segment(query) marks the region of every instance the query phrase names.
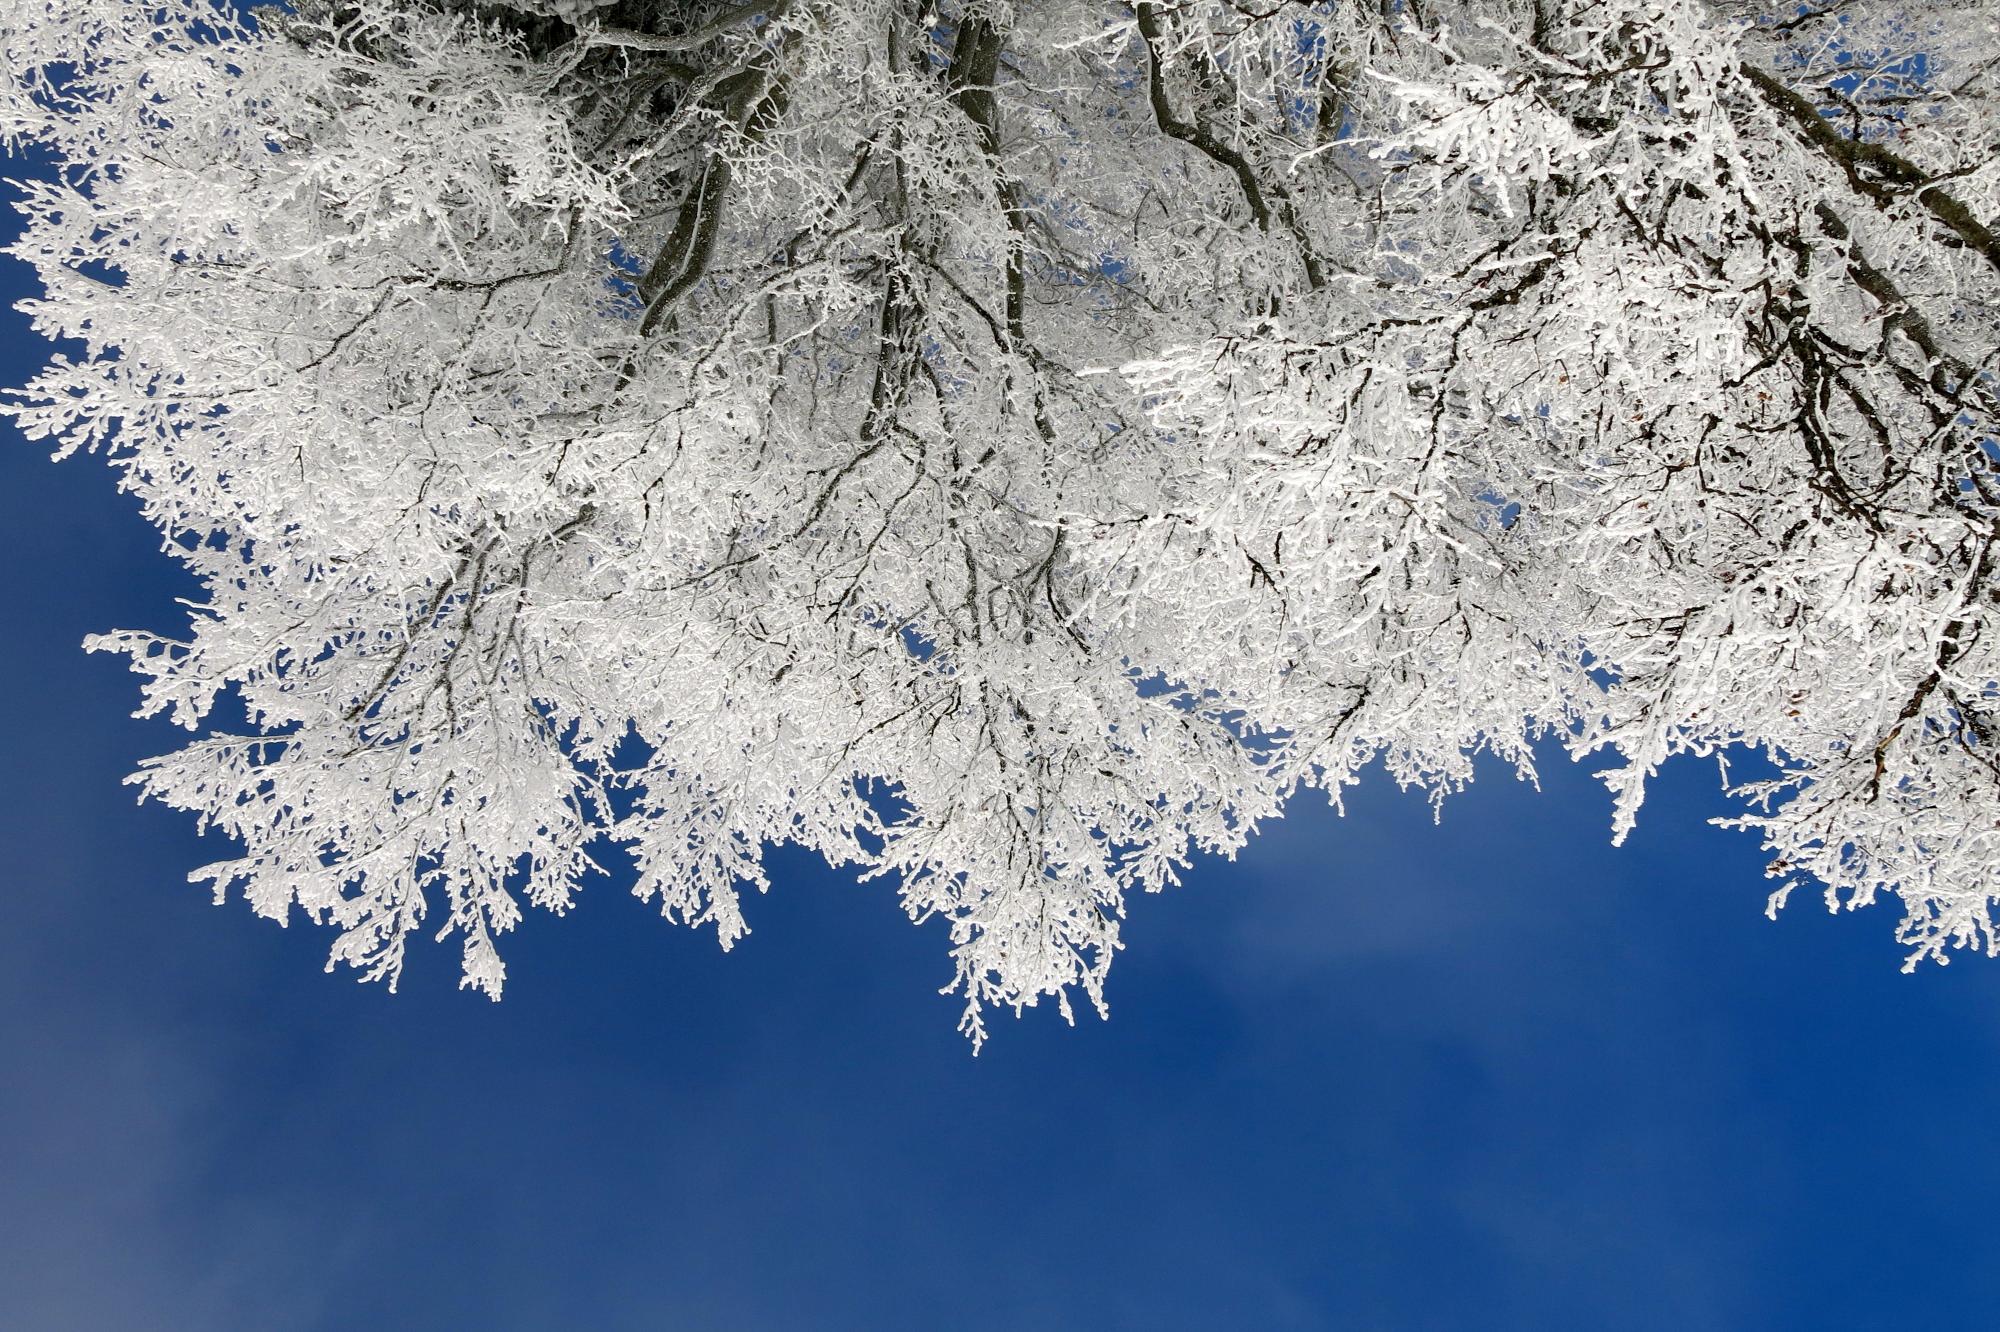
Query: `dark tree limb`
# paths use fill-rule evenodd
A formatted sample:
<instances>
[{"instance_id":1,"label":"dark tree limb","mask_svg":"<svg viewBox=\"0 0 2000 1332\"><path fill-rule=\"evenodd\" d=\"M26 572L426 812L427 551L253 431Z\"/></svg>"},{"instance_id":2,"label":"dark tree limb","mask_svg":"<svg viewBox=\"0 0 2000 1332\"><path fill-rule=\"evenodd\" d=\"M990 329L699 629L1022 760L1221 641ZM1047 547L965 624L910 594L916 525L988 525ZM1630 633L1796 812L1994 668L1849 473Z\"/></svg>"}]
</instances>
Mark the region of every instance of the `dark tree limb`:
<instances>
[{"instance_id":1,"label":"dark tree limb","mask_svg":"<svg viewBox=\"0 0 2000 1332\"><path fill-rule=\"evenodd\" d=\"M1808 143L1841 167L1856 191L1884 208L1901 195L1911 195L1970 248L2000 270L2000 236L1978 219L1965 204L1932 182L1933 178L1919 166L1878 143L1863 142L1840 134L1811 101L1763 69L1745 62L1740 71L1767 104L1777 111Z\"/></svg>"}]
</instances>

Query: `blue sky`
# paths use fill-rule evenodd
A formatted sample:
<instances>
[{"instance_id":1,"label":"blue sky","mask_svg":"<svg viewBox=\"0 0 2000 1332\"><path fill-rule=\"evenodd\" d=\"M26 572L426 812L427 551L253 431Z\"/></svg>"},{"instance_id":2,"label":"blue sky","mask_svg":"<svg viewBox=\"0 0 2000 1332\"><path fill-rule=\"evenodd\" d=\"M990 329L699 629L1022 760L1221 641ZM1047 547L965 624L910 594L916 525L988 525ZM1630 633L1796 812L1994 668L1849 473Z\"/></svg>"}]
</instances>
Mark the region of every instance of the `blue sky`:
<instances>
[{"instance_id":1,"label":"blue sky","mask_svg":"<svg viewBox=\"0 0 2000 1332\"><path fill-rule=\"evenodd\" d=\"M538 916L510 940L508 998L499 1006L455 989L456 949L418 949L399 995L319 971L329 936L213 906L184 873L214 857L179 814L135 806L118 779L179 733L128 719L137 684L117 660L80 653L84 634L117 626L171 627L180 583L99 459L54 464L9 431L0 458L10 645L0 664L15 711L0 772L0 1141L0 1327L34 1329L1876 1328L1990 1323L2000 1054L2000 962L1900 974L1889 907L1831 920L1805 895L1771 925L1754 842L1711 828L1713 769L1671 769L1627 848L1610 849L1602 788L1557 758L1539 795L1493 770L1433 828L1423 801L1371 782L1343 821L1304 803L1235 865L1205 864L1182 891L1135 901L1108 1021L1002 1020L977 1061L955 1032L942 928L911 928L887 892L780 855L772 895L749 903L754 934L731 956L600 881L567 920ZM8 383L43 353L11 314L0 335Z\"/></svg>"}]
</instances>

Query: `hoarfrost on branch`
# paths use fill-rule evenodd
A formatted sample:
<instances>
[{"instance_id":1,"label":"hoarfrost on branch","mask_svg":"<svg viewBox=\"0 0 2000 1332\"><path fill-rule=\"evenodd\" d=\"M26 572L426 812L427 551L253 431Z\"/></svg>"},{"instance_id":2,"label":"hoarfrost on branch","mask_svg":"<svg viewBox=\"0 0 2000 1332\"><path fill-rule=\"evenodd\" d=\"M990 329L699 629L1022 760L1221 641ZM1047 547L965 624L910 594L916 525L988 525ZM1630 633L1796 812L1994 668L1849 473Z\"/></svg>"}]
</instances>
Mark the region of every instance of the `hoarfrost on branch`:
<instances>
[{"instance_id":1,"label":"hoarfrost on branch","mask_svg":"<svg viewBox=\"0 0 2000 1332\"><path fill-rule=\"evenodd\" d=\"M241 12L216 0L7 0L0 131L54 164L20 185L36 324L64 347L15 403L22 428L64 450L103 448L206 594L185 635L105 634L145 678L144 707L200 733L134 779L242 850L199 874L281 920L295 907L339 929L332 956L393 983L414 930L458 938L466 983L498 997L496 940L529 906L565 911L601 837L637 860L639 895L733 943L767 846L792 842L895 886L912 918L945 920L970 1036L988 1007L1102 998L1127 894L1171 884L1196 850L1229 854L1305 785L1338 795L1370 763L1442 799L1487 751L1531 776L1537 740L1607 753L1620 838L1664 760L1752 746L1769 762L1731 789L1785 893L1803 881L1839 907L1897 894L1910 961L2000 946L2000 644L1995 637L2000 308L2000 36L1977 0L1758 7L1727 0L1185 0L754 0L750 3L376 0ZM221 730L210 709L233 691L248 725Z\"/></svg>"}]
</instances>

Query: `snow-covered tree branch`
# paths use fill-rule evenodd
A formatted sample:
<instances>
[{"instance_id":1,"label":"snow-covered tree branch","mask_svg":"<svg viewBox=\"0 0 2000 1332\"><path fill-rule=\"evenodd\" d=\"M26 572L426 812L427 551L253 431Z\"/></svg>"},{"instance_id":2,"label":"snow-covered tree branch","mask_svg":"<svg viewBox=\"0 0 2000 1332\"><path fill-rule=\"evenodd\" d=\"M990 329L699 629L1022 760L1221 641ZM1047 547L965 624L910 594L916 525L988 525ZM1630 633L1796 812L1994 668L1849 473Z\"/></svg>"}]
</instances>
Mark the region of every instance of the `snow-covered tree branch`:
<instances>
[{"instance_id":1,"label":"snow-covered tree branch","mask_svg":"<svg viewBox=\"0 0 2000 1332\"><path fill-rule=\"evenodd\" d=\"M295 907L340 929L333 956L393 982L415 929L459 937L467 984L499 995L496 941L529 906L566 910L601 838L637 860L639 894L733 943L767 846L790 841L895 885L912 919L945 918L973 1039L987 1007L1102 998L1127 894L1171 884L1195 851L1229 854L1306 785L1338 793L1371 764L1442 799L1487 751L1531 775L1538 739L1611 755L1616 835L1633 827L1649 775L1674 754L1762 750L1768 773L1732 787L1785 892L1811 882L1836 906L1899 895L1910 962L1962 946L2000 953L2000 662L1993 633L2000 532L2000 34L1977 0L1768 9L1731 0L1188 0L774 0L770 3L377 0L240 11L216 0L9 0L0 129L58 164L20 185L37 325L67 345L17 402L20 425L63 450L104 448L208 595L184 637L105 634L145 678L145 706L201 734L135 778L239 847L200 875L281 920ZM209 721L230 692L249 717L239 734Z\"/></svg>"}]
</instances>

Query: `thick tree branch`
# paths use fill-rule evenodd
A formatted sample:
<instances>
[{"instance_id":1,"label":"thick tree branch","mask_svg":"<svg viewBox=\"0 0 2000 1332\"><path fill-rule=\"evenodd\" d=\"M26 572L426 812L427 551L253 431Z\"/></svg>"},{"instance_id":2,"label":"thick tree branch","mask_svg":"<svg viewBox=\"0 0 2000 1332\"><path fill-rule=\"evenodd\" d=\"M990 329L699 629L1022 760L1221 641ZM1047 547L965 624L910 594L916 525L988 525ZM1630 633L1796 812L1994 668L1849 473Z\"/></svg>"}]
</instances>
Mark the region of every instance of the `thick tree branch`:
<instances>
[{"instance_id":1,"label":"thick tree branch","mask_svg":"<svg viewBox=\"0 0 2000 1332\"><path fill-rule=\"evenodd\" d=\"M789 0L747 0L713 19L685 32L676 34L656 34L615 27L582 27L580 35L586 43L596 46L612 46L663 54L683 53L697 49L725 33L762 16L771 21L781 17L789 5Z\"/></svg>"},{"instance_id":2,"label":"thick tree branch","mask_svg":"<svg viewBox=\"0 0 2000 1332\"><path fill-rule=\"evenodd\" d=\"M1162 133L1193 147L1234 174L1240 190L1260 230L1271 231L1273 211L1254 168L1246 156L1198 122L1182 121L1172 109L1164 78L1162 46L1164 35L1156 4L1140 3L1136 8L1138 30L1147 53L1147 91L1150 108ZM1323 266L1304 229L1292 201L1282 186L1273 184L1269 192L1279 200L1284 222L1297 244L1310 286L1315 290L1325 285Z\"/></svg>"},{"instance_id":3,"label":"thick tree branch","mask_svg":"<svg viewBox=\"0 0 2000 1332\"><path fill-rule=\"evenodd\" d=\"M1766 71L1746 61L1739 69L1765 102L1781 114L1807 142L1841 167L1853 188L1880 206L1888 206L1898 195L1910 194L1974 251L2000 270L2000 236L1978 219L1964 203L1929 181L1933 178L1920 167L1882 145L1860 141L1841 134L1813 103Z\"/></svg>"}]
</instances>

